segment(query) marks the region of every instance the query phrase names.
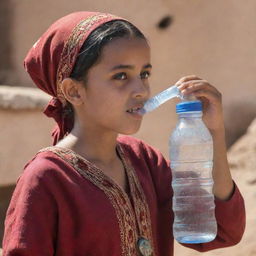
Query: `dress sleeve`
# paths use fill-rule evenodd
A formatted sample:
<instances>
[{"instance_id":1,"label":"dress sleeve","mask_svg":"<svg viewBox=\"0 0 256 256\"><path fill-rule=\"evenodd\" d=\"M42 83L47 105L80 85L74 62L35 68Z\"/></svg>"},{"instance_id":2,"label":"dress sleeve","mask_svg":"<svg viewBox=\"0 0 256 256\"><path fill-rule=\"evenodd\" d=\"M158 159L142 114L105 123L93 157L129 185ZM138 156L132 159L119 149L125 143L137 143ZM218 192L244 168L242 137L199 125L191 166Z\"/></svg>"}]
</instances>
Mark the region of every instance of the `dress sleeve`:
<instances>
[{"instance_id":1,"label":"dress sleeve","mask_svg":"<svg viewBox=\"0 0 256 256\"><path fill-rule=\"evenodd\" d=\"M42 165L37 165L33 164L27 166L18 181L15 189L6 215L5 224L5 229L3 243L3 256L30 256L39 255L50 256L54 255L54 243L56 228L55 228L57 216L56 205L55 201L50 189L51 180L46 175L50 170L43 169Z\"/></svg>"},{"instance_id":2,"label":"dress sleeve","mask_svg":"<svg viewBox=\"0 0 256 256\"><path fill-rule=\"evenodd\" d=\"M245 207L243 198L238 188L235 183L234 192L232 196L229 200L225 201L220 200L215 198L215 206L216 204L215 213L216 219L218 227L217 235L215 239L211 242L194 245L186 244L181 244L194 249L198 251L203 252L208 251L213 249L222 248L235 245L235 244L239 243L243 235L245 228Z\"/></svg>"}]
</instances>

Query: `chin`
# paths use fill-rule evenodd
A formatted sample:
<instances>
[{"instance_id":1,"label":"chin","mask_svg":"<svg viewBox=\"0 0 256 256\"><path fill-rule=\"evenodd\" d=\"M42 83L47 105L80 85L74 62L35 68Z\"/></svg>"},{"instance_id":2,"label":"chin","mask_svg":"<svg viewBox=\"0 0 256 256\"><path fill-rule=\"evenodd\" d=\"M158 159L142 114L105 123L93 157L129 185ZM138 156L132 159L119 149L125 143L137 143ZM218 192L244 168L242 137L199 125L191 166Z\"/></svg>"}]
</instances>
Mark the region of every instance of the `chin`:
<instances>
[{"instance_id":1,"label":"chin","mask_svg":"<svg viewBox=\"0 0 256 256\"><path fill-rule=\"evenodd\" d=\"M133 135L137 133L138 131L139 130L132 132L123 132L119 134L126 135Z\"/></svg>"},{"instance_id":2,"label":"chin","mask_svg":"<svg viewBox=\"0 0 256 256\"><path fill-rule=\"evenodd\" d=\"M140 127L140 125L137 127L133 127L129 129L127 129L129 127L126 127L126 129L123 129L119 132L120 134L127 135L131 135L135 134L139 131Z\"/></svg>"}]
</instances>

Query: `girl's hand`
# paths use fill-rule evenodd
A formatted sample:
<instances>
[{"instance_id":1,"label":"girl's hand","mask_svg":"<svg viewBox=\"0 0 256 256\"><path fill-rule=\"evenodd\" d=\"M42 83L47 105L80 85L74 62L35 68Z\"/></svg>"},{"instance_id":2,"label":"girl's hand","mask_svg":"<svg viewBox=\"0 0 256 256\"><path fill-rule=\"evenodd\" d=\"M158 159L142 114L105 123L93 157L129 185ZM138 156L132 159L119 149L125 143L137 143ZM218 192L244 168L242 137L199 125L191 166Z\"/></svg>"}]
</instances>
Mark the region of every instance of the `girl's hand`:
<instances>
[{"instance_id":1,"label":"girl's hand","mask_svg":"<svg viewBox=\"0 0 256 256\"><path fill-rule=\"evenodd\" d=\"M205 123L208 128L212 133L220 131L224 132L224 124L222 106L222 96L220 92L213 86L206 81L194 75L186 76L180 79L176 84L183 96L194 96L202 101L203 107L203 119Z\"/></svg>"}]
</instances>

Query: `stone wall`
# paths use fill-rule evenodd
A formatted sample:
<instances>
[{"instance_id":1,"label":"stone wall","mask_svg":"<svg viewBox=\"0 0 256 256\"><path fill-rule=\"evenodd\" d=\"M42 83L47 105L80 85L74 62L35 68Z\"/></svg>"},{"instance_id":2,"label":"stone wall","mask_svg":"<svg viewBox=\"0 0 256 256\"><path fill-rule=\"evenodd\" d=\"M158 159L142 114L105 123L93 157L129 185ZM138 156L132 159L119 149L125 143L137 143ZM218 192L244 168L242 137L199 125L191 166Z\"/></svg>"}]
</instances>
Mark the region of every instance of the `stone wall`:
<instances>
[{"instance_id":1,"label":"stone wall","mask_svg":"<svg viewBox=\"0 0 256 256\"><path fill-rule=\"evenodd\" d=\"M2 240L4 229L4 221L6 213L6 211L8 207L11 197L12 194L15 187L14 183L13 185L8 185L0 186L0 248L2 245ZM0 256L1 256L1 250L0 252Z\"/></svg>"},{"instance_id":2,"label":"stone wall","mask_svg":"<svg viewBox=\"0 0 256 256\"><path fill-rule=\"evenodd\" d=\"M0 54L1 58L0 63L0 84L7 83L11 83L15 81L11 78L14 76L10 74L13 72L14 66L12 60L13 55L12 54L12 30L10 29L12 26L13 18L12 13L13 15L13 9L11 5L11 1L7 0L1 0L0 3L0 29L1 41Z\"/></svg>"},{"instance_id":3,"label":"stone wall","mask_svg":"<svg viewBox=\"0 0 256 256\"><path fill-rule=\"evenodd\" d=\"M0 186L13 184L25 163L42 147L50 144L50 132L53 122L42 114L42 110L44 106L48 101L50 97L36 89L4 86L0 86L0 107L1 141L0 156L1 160L0 173Z\"/></svg>"}]
</instances>

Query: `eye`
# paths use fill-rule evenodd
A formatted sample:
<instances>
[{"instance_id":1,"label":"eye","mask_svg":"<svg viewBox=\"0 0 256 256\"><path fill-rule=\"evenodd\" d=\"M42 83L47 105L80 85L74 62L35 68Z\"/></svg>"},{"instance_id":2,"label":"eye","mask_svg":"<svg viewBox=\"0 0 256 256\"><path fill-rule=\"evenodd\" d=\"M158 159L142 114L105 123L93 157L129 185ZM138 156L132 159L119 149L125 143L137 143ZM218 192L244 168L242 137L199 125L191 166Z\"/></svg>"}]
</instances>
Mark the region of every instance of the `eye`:
<instances>
[{"instance_id":1,"label":"eye","mask_svg":"<svg viewBox=\"0 0 256 256\"><path fill-rule=\"evenodd\" d=\"M141 79L146 79L150 77L151 73L149 71L145 71L140 74Z\"/></svg>"},{"instance_id":2,"label":"eye","mask_svg":"<svg viewBox=\"0 0 256 256\"><path fill-rule=\"evenodd\" d=\"M123 72L116 74L113 76L113 79L118 80L123 80L127 79L127 74Z\"/></svg>"}]
</instances>

